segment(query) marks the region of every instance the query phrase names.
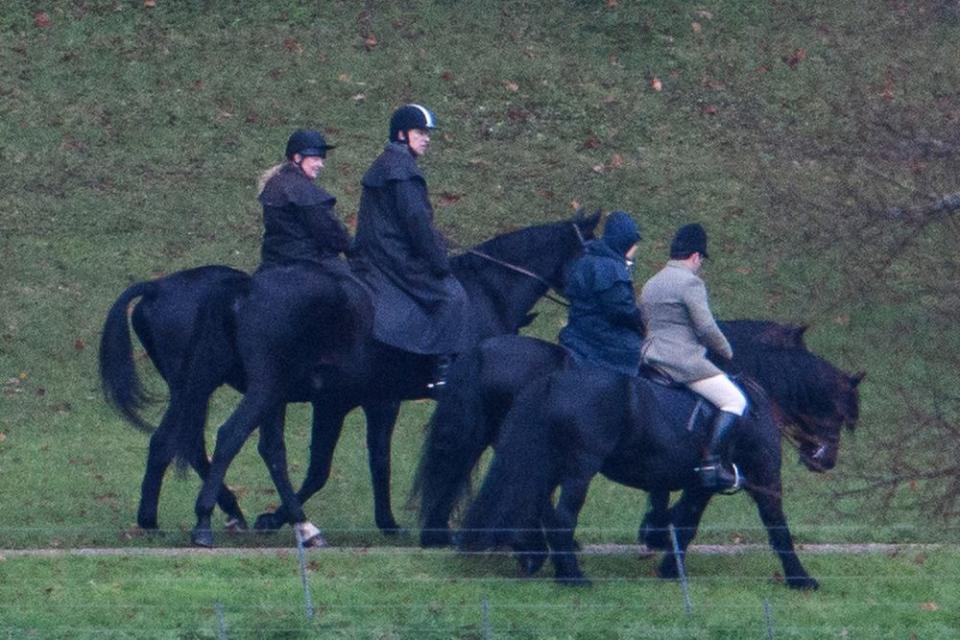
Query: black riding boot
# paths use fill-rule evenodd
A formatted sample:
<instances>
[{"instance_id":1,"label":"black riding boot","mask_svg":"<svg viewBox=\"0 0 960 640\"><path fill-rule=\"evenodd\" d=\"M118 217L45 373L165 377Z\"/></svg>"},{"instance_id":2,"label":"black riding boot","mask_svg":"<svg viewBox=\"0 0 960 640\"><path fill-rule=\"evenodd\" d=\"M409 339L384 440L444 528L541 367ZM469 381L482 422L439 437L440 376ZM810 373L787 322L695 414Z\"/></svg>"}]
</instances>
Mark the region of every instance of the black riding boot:
<instances>
[{"instance_id":1,"label":"black riding boot","mask_svg":"<svg viewBox=\"0 0 960 640\"><path fill-rule=\"evenodd\" d=\"M725 468L721 461L721 452L724 445L739 418L736 414L721 410L714 419L710 440L702 463L698 470L704 487L713 491L732 493L740 489L742 478L736 465L731 465L732 469Z\"/></svg>"},{"instance_id":2,"label":"black riding boot","mask_svg":"<svg viewBox=\"0 0 960 640\"><path fill-rule=\"evenodd\" d=\"M448 354L437 356L433 376L433 381L427 384L427 388L431 390L440 390L446 385L448 372L453 360L453 356Z\"/></svg>"}]
</instances>

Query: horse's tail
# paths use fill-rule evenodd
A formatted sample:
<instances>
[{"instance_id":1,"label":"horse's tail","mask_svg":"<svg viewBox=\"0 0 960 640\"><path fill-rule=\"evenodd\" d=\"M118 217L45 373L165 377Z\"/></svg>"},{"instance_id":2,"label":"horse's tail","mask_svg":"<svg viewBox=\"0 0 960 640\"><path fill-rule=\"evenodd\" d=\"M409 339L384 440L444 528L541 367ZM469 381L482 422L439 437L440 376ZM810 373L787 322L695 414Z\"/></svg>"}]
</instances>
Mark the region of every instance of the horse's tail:
<instances>
[{"instance_id":1,"label":"horse's tail","mask_svg":"<svg viewBox=\"0 0 960 640\"><path fill-rule=\"evenodd\" d=\"M479 550L511 543L522 537L525 530L539 529L544 506L548 504L557 464L552 439L552 422L549 411L544 411L544 400L550 393L552 375L531 382L517 398L501 429L492 463L479 492L466 513L462 526L461 548L468 550Z\"/></svg>"},{"instance_id":2,"label":"horse's tail","mask_svg":"<svg viewBox=\"0 0 960 640\"><path fill-rule=\"evenodd\" d=\"M144 388L137 373L133 355L133 349L128 321L128 308L136 298L155 296L158 285L155 281L144 281L131 285L117 299L108 312L101 336L99 351L99 373L103 392L109 404L117 410L120 415L138 429L149 433L155 428L139 415L139 410L151 402L151 398Z\"/></svg>"},{"instance_id":3,"label":"horse's tail","mask_svg":"<svg viewBox=\"0 0 960 640\"><path fill-rule=\"evenodd\" d=\"M447 383L430 420L411 494L411 501L419 500L423 543L430 546L433 536L444 536L450 515L469 491L472 471L486 448L492 444L495 433L491 433L483 400L484 390L481 380L483 360L482 348L476 347L460 356L450 368Z\"/></svg>"}]
</instances>

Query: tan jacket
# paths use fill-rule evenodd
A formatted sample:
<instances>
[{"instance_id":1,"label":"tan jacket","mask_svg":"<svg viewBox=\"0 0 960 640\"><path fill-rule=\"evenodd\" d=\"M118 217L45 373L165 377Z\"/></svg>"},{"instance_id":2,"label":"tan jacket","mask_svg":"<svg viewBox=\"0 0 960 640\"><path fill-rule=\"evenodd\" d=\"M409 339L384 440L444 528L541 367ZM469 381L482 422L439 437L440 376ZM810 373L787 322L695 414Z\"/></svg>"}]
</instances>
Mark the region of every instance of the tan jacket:
<instances>
[{"instance_id":1,"label":"tan jacket","mask_svg":"<svg viewBox=\"0 0 960 640\"><path fill-rule=\"evenodd\" d=\"M733 356L731 346L719 328L710 310L705 283L680 261L670 260L663 269L647 281L640 294L640 307L645 326L646 335L641 351L642 362L665 373L678 382L687 383L718 375L723 372L706 358L707 347L728 359Z\"/></svg>"}]
</instances>

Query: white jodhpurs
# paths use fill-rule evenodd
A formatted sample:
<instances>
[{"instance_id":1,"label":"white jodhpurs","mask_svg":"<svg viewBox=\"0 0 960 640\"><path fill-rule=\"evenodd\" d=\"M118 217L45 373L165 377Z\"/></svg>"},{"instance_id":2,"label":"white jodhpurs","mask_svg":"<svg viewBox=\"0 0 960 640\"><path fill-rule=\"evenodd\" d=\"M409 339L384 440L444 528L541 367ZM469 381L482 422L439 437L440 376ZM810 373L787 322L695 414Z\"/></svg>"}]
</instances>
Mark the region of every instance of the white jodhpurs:
<instances>
[{"instance_id":1,"label":"white jodhpurs","mask_svg":"<svg viewBox=\"0 0 960 640\"><path fill-rule=\"evenodd\" d=\"M705 398L720 410L742 416L746 410L747 399L743 392L723 373L718 375L688 383L688 388Z\"/></svg>"}]
</instances>

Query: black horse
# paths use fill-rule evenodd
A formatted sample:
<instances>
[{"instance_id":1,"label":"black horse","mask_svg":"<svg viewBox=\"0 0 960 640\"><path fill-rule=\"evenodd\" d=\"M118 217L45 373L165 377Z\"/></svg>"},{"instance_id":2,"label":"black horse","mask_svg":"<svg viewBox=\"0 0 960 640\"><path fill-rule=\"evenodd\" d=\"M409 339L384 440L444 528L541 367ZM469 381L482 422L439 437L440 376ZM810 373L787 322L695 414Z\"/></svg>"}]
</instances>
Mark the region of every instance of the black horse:
<instances>
[{"instance_id":1,"label":"black horse","mask_svg":"<svg viewBox=\"0 0 960 640\"><path fill-rule=\"evenodd\" d=\"M471 473L484 451L495 443L503 421L518 394L529 381L573 365L567 351L558 345L525 337L505 336L486 340L461 357L451 371L449 391L440 399L430 421L413 490L414 499L419 498L421 545L442 546L450 544L448 524L452 511L469 489ZM806 327L759 320L736 320L719 323L734 349L734 359L728 362L716 357L715 362L731 373L747 374L762 386L772 403L775 421L799 451L801 461L812 471L827 471L836 464L842 426L854 428L859 410L857 387L864 374L848 375L805 348L802 338ZM651 492L649 510L642 525L640 539L652 548L663 549L670 545L664 534L671 517L668 512L669 492Z\"/></svg>"},{"instance_id":2,"label":"black horse","mask_svg":"<svg viewBox=\"0 0 960 640\"><path fill-rule=\"evenodd\" d=\"M495 442L504 420L519 392L529 381L573 366L565 350L554 344L528 338L505 336L485 341L460 359L451 372L450 390L438 404L430 423L414 488L420 493L421 542L426 546L450 544L448 522L451 512L469 487L470 474L484 450ZM802 331L762 321L735 321L720 323L734 346L735 359L727 368L749 373L759 379L770 398L781 431L796 445L802 462L813 471L826 471L836 464L841 427L854 427L859 412L857 386L863 375L849 376L802 347ZM701 491L686 492L672 509L668 509L670 490L650 487L650 508L641 527L640 539L653 549L670 549L667 525L683 526L692 502L702 501ZM660 573L667 577L675 575L675 565L669 557L664 559Z\"/></svg>"},{"instance_id":3,"label":"black horse","mask_svg":"<svg viewBox=\"0 0 960 640\"><path fill-rule=\"evenodd\" d=\"M558 582L574 584L587 582L578 565L574 530L592 477L598 473L626 486L661 493L684 489L684 495L672 510L671 521L676 528L680 549L685 551L713 494L702 488L695 470L708 435L703 418L699 427L690 428L691 416L696 413L697 400L691 393L592 367L574 366L538 378L524 388L505 417L488 474L464 518L460 544L462 549L477 550L508 544L516 549L522 570L533 574L544 562L544 534ZM752 407L731 437L729 457L740 467L746 479L746 490L757 505L759 515L767 529L770 545L781 560L787 585L799 589L815 589L818 585L799 562L782 508L780 467L781 434L762 394L751 393ZM675 576L673 553L668 553L661 566L662 575ZM560 490L555 508L550 497L558 486Z\"/></svg>"},{"instance_id":4,"label":"black horse","mask_svg":"<svg viewBox=\"0 0 960 640\"><path fill-rule=\"evenodd\" d=\"M137 379L126 317L129 304L142 296L132 315L133 327L170 389L170 403L158 428L152 433L138 516L141 528L157 527L157 506L163 473L176 456L189 462L205 480L211 475L202 435L208 395L223 383L247 393L264 370L245 362L237 338L242 332L268 331L260 337L279 340L290 353L317 351L307 335L268 336L285 323L270 326L282 301L271 299L273 289L285 290L284 279L294 283L299 276L289 269L261 279L263 295L252 295L253 282L247 274L224 267L203 267L131 286L114 302L105 322L100 352L100 373L106 396L128 420L148 431L149 427L138 413L147 399ZM360 405L366 414L370 467L374 485L376 524L387 533L398 529L390 504L389 477L390 440L401 399L422 397L433 366L430 358L415 356L366 341L350 361L316 362L307 375L303 367L280 372L284 389L269 392L282 394L284 401L311 401L314 409L310 463L305 483L277 512L258 517L258 528L276 528L301 516L300 505L322 487L329 474L332 455L347 412ZM477 340L494 335L514 332L531 321L530 309L549 288L562 289L564 270L582 251L582 242L592 237L600 215L578 216L571 220L526 228L499 236L451 260L452 269L465 288L471 301L472 336ZM205 483L204 501L213 495L232 523L242 527L246 523L233 495L221 481L226 466L222 462L213 487ZM273 401L270 409L256 408L257 418L272 434L282 434L283 410ZM356 286L332 287L327 292L332 299L343 296L364 320L362 293ZM282 438L262 437L260 450L273 474L282 451ZM234 449L256 425L245 419L241 435L235 433L228 448ZM347 333L361 331L342 317L336 320ZM258 320L253 310L258 305L262 315ZM232 458L223 447L221 459ZM260 353L270 365L270 354Z\"/></svg>"}]
</instances>

